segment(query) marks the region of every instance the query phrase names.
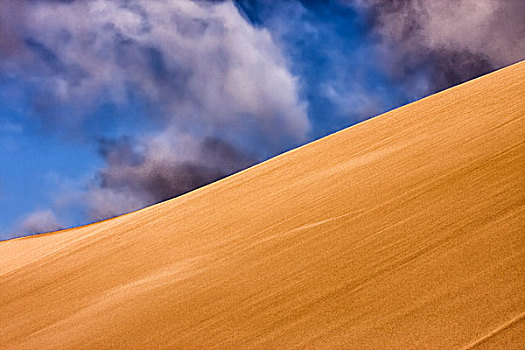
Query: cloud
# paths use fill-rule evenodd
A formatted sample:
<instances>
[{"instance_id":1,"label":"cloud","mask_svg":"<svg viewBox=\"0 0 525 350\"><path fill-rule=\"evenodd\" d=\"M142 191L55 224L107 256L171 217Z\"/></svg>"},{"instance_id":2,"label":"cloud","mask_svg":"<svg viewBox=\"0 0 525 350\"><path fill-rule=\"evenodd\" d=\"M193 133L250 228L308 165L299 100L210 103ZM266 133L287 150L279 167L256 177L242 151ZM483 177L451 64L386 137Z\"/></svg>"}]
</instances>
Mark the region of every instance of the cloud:
<instances>
[{"instance_id":1,"label":"cloud","mask_svg":"<svg viewBox=\"0 0 525 350\"><path fill-rule=\"evenodd\" d=\"M86 203L85 211L94 219L117 215L175 196L230 174L293 147L428 94L451 86L524 58L524 6L521 0L424 0L254 1L90 0L0 0L0 86L3 96L19 108L20 119L15 122L24 134L36 131L69 142L81 142L91 149L98 149L103 164L74 196L64 196L54 210L59 214L72 201Z\"/></svg>"},{"instance_id":2,"label":"cloud","mask_svg":"<svg viewBox=\"0 0 525 350\"><path fill-rule=\"evenodd\" d=\"M37 210L25 216L19 224L16 230L19 235L25 235L35 233L41 233L55 231L63 227L59 222L59 221L54 212L50 210Z\"/></svg>"},{"instance_id":3,"label":"cloud","mask_svg":"<svg viewBox=\"0 0 525 350\"><path fill-rule=\"evenodd\" d=\"M361 12L340 1L261 1L235 0L236 4L244 15L254 26L268 30L283 53L289 59L291 71L298 76L300 93L308 102L308 115L313 128L313 137L320 137L370 117L401 103L388 77L382 73L377 59L378 53L366 35L368 29Z\"/></svg>"},{"instance_id":4,"label":"cloud","mask_svg":"<svg viewBox=\"0 0 525 350\"><path fill-rule=\"evenodd\" d=\"M169 198L203 185L306 141L310 130L306 102L299 96L298 79L289 70L288 64L268 30L251 26L231 2L219 3L163 0L21 1L9 0L0 4L0 49L6 50L0 62L0 76L8 76L26 89L32 112L28 123L45 126L46 132L96 144L100 143L105 164L86 191L88 210L97 218L111 216ZM113 113L98 113L108 107ZM113 122L119 130L109 130Z\"/></svg>"},{"instance_id":5,"label":"cloud","mask_svg":"<svg viewBox=\"0 0 525 350\"><path fill-rule=\"evenodd\" d=\"M347 3L367 11L372 25L374 34L381 40L380 45L392 73L400 79L405 78L407 85L417 86L416 93L428 93L455 85L498 68L514 63L524 58L525 46L525 21L525 2L518 0L449 0L443 1L421 0L373 0L369 1L355 0ZM423 74L428 81L420 81Z\"/></svg>"},{"instance_id":6,"label":"cloud","mask_svg":"<svg viewBox=\"0 0 525 350\"><path fill-rule=\"evenodd\" d=\"M106 159L107 167L99 171L96 185L87 193L87 200L91 208L91 218L98 219L115 215L162 201L192 190L245 168L255 163L255 159L241 152L224 141L219 139L207 138L201 141L190 137L170 139L168 133L151 138L146 138L143 142L133 141L128 138L101 141L101 152Z\"/></svg>"},{"instance_id":7,"label":"cloud","mask_svg":"<svg viewBox=\"0 0 525 350\"><path fill-rule=\"evenodd\" d=\"M279 150L281 143L291 138L297 141L303 141L309 127L304 103L298 99L296 78L289 73L284 59L267 31L254 28L242 18L232 3L177 2L162 0L153 2L136 0L126 1L95 0L87 2L64 2L22 1L15 5L9 1L3 8L6 19L11 12L20 24L8 19L1 29L16 27L17 39L4 40L4 46L19 47L15 60L3 60L2 65L29 82L38 83L33 99L34 107L38 114L54 115L47 120L58 126L76 125L90 115L82 112L108 100L118 105L128 103L130 98L138 96L154 106L161 117L181 128L192 129L196 124L210 130L227 130L229 126L247 124L263 133L269 146ZM70 105L77 106L71 114Z\"/></svg>"}]
</instances>

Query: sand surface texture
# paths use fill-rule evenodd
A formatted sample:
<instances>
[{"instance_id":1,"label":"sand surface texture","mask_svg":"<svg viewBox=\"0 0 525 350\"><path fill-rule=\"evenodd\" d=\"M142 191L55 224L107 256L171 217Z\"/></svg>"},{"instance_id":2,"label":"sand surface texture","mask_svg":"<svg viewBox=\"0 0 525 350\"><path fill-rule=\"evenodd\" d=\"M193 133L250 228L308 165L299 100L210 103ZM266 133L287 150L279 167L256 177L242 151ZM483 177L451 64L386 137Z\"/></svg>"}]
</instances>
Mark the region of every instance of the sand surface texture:
<instances>
[{"instance_id":1,"label":"sand surface texture","mask_svg":"<svg viewBox=\"0 0 525 350\"><path fill-rule=\"evenodd\" d=\"M411 104L292 151L230 177L170 201L100 223L46 235L0 242L0 349L193 348L280 348L417 349L524 348L525 336L525 61Z\"/></svg>"}]
</instances>

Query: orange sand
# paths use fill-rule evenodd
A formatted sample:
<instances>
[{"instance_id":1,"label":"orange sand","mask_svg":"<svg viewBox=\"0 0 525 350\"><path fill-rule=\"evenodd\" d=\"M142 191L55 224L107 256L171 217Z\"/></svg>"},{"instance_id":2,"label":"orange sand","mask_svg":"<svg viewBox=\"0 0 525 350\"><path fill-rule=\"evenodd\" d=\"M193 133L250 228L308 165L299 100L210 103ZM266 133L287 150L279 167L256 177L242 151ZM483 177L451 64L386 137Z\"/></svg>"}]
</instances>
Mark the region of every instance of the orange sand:
<instances>
[{"instance_id":1,"label":"orange sand","mask_svg":"<svg viewBox=\"0 0 525 350\"><path fill-rule=\"evenodd\" d=\"M390 348L394 349L453 348L524 348L525 338L525 61L398 109L282 155L240 173L170 201L100 223L61 232L0 243L0 349L189 348Z\"/></svg>"}]
</instances>

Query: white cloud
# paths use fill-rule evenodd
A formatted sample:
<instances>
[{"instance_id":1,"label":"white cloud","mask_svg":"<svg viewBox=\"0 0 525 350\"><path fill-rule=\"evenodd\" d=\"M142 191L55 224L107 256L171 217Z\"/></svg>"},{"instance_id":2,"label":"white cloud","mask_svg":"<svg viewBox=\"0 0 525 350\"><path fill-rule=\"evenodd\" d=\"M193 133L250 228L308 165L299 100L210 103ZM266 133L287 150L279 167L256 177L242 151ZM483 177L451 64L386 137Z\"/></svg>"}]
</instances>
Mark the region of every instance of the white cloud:
<instances>
[{"instance_id":1,"label":"white cloud","mask_svg":"<svg viewBox=\"0 0 525 350\"><path fill-rule=\"evenodd\" d=\"M38 58L44 67L33 73L44 79L47 87L58 104L75 103L85 107L101 98L108 98L119 103L126 103L127 88L131 85L154 104L162 105L171 122L183 127L189 124L202 123L205 129L213 130L243 123L247 118L271 139L275 134L303 142L309 129L305 103L299 100L296 78L289 72L284 59L267 30L253 27L243 18L231 1L218 4L163 0L155 1L134 0L124 1L95 0L88 2L59 3L37 2L26 6L28 15L25 22L26 35L34 41L32 53L26 53L26 60Z\"/></svg>"}]
</instances>

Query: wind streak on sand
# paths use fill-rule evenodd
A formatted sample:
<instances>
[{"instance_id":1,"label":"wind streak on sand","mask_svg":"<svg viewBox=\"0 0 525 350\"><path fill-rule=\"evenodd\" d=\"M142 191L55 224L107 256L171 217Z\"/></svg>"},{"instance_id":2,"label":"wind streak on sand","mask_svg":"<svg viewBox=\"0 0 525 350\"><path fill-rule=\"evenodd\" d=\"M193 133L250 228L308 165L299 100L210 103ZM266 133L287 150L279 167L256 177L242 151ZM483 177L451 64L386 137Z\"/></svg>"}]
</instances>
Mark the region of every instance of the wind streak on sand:
<instances>
[{"instance_id":1,"label":"wind streak on sand","mask_svg":"<svg viewBox=\"0 0 525 350\"><path fill-rule=\"evenodd\" d=\"M522 62L385 114L302 147L170 201L100 223L36 237L0 242L0 349L193 348L287 348L413 349L514 348L525 344L525 145L525 66Z\"/></svg>"},{"instance_id":2,"label":"wind streak on sand","mask_svg":"<svg viewBox=\"0 0 525 350\"><path fill-rule=\"evenodd\" d=\"M525 312L522 312L522 313L516 316L506 323L495 329L487 334L466 347L465 346L464 350L469 350L474 348L487 341L487 340L504 331L508 328L519 322L521 322L525 317Z\"/></svg>"}]
</instances>

